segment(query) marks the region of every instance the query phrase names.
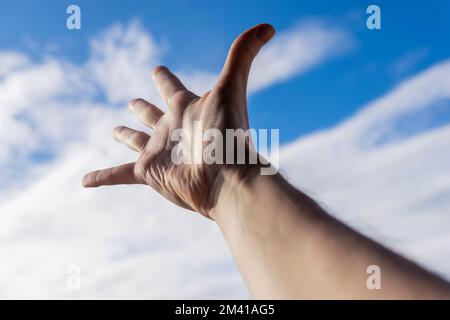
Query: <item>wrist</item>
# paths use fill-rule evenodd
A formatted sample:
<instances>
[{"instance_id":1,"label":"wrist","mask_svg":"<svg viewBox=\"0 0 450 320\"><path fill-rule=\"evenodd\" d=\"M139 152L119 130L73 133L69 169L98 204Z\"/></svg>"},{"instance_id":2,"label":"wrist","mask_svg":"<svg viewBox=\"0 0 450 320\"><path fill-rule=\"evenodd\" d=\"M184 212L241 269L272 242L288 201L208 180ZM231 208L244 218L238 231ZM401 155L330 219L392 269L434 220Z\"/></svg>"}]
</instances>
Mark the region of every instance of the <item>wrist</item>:
<instances>
[{"instance_id":1,"label":"wrist","mask_svg":"<svg viewBox=\"0 0 450 320\"><path fill-rule=\"evenodd\" d=\"M210 208L208 211L208 216L219 224L223 220L223 216L233 214L240 206L239 202L248 192L249 186L254 183L254 182L260 174L258 166L224 166L219 172L213 185L210 195Z\"/></svg>"},{"instance_id":2,"label":"wrist","mask_svg":"<svg viewBox=\"0 0 450 320\"><path fill-rule=\"evenodd\" d=\"M324 211L318 204L306 195L293 187L278 173L274 175L262 175L259 168L251 167L240 170L221 170L216 185L218 192L215 193L215 201L208 213L210 218L214 220L224 233L234 232L237 227L242 232L249 234L250 229L253 231L258 230L265 234L276 224L279 230L288 229L299 224L312 227L322 220L324 216ZM272 234L275 238L283 235L277 234Z\"/></svg>"}]
</instances>

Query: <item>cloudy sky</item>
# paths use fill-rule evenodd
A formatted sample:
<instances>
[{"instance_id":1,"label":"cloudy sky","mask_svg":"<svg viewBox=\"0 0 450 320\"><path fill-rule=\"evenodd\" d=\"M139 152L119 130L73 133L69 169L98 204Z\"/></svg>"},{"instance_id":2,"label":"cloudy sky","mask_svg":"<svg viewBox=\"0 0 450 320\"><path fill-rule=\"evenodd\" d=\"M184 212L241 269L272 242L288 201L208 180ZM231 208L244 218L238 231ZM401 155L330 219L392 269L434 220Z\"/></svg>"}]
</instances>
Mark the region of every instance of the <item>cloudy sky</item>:
<instances>
[{"instance_id":1,"label":"cloudy sky","mask_svg":"<svg viewBox=\"0 0 450 320\"><path fill-rule=\"evenodd\" d=\"M232 40L241 31L259 22L271 22L278 31L276 38L263 50L253 66L249 91L250 124L256 128L279 128L282 145L280 165L282 173L294 184L315 198L334 215L391 248L450 279L450 44L443 40L450 35L450 4L444 1L418 2L410 6L381 3L382 29L374 32L365 28L367 3L324 1L238 2L229 1L213 5L202 2L153 2L73 1L16 1L1 5L0 22L0 298L245 298L249 296L217 227L210 221L170 204L149 188L142 186L121 186L86 190L81 188L81 176L88 170L134 160L135 155L112 140L112 129L120 123L143 129L125 108L130 98L143 97L165 108L151 81L150 68L164 63L179 75L190 89L200 94L208 89L217 76ZM66 7L73 2L81 6L82 30L66 29ZM75 275L81 288L71 287Z\"/></svg>"}]
</instances>

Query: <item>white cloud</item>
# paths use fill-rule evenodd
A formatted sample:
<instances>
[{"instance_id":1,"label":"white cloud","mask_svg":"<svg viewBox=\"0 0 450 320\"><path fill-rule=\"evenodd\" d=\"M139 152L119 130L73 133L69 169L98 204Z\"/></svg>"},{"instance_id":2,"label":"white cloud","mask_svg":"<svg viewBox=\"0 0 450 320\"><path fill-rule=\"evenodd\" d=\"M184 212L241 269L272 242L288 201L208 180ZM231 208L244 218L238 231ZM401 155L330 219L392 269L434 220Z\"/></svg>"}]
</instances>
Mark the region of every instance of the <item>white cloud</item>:
<instances>
[{"instance_id":1,"label":"white cloud","mask_svg":"<svg viewBox=\"0 0 450 320\"><path fill-rule=\"evenodd\" d=\"M133 121L124 108L111 108L137 95L154 101L158 99L150 81L150 68L161 61L163 51L136 22L127 29L117 25L92 42L92 57L85 65L77 66L54 58L31 64L24 56L11 63L0 82L0 123L2 184L9 188L0 194L0 298L32 297L47 298L240 298L249 296L235 268L225 244L216 226L200 216L176 207L148 188L140 186L122 186L92 190L81 189L80 182L82 174L89 169L111 165L134 159L135 155L113 142L110 136L114 125ZM450 157L445 138L450 132L449 126L401 140L391 140L381 145L375 143L378 137L395 132L395 120L412 111L426 108L441 100L449 100L449 62L444 62L407 81L387 95L364 107L360 113L337 127L302 139L283 149L281 166L291 180L329 205L337 215L442 273L450 269L444 257L450 250L450 240L446 232L450 226L449 209L450 179L446 165ZM349 39L345 33L318 26L295 28L279 35L280 39L264 50L253 71L252 90L257 90L305 71L329 57L331 38ZM206 89L216 76L214 72L199 71L192 74L185 74L181 77L200 92ZM67 268L70 264L81 267L82 290L77 291L66 290ZM29 158L34 150L52 150L56 159L36 171ZM21 178L20 190L11 185L10 176ZM106 103L96 103L99 94L106 96ZM298 55L290 55L289 50L298 50Z\"/></svg>"},{"instance_id":2,"label":"white cloud","mask_svg":"<svg viewBox=\"0 0 450 320\"><path fill-rule=\"evenodd\" d=\"M252 72L250 76L249 91L256 91L274 83L285 80L299 73L306 71L327 59L340 55L349 50L353 45L353 41L349 34L340 29L336 29L330 28L318 23L310 22L308 23L300 24L288 31L282 33L273 39L269 46L256 57Z\"/></svg>"},{"instance_id":3,"label":"white cloud","mask_svg":"<svg viewBox=\"0 0 450 320\"><path fill-rule=\"evenodd\" d=\"M98 84L98 88L104 93L110 103L123 103L132 97L141 96L158 99L158 95L153 86L149 85L151 82L151 67L159 64L163 50L156 44L151 35L145 32L136 20L127 27L120 24L116 24L105 32L98 38L93 39L91 42L92 56L88 64L88 69L94 79Z\"/></svg>"},{"instance_id":4,"label":"white cloud","mask_svg":"<svg viewBox=\"0 0 450 320\"><path fill-rule=\"evenodd\" d=\"M0 79L4 76L18 69L25 67L27 67L30 63L28 58L24 55L19 52L0 52Z\"/></svg>"},{"instance_id":5,"label":"white cloud","mask_svg":"<svg viewBox=\"0 0 450 320\"><path fill-rule=\"evenodd\" d=\"M303 73L331 58L341 55L349 51L354 45L354 41L350 34L343 30L338 28L333 28L317 22L312 21L296 25L290 29L279 33L260 52L253 63L249 79L248 91L250 94L256 92L274 84L287 80L292 77ZM198 72L188 75L180 74L181 79L185 80L193 90L195 92L203 93L210 89L210 84L215 82L218 75L210 72Z\"/></svg>"},{"instance_id":6,"label":"white cloud","mask_svg":"<svg viewBox=\"0 0 450 320\"><path fill-rule=\"evenodd\" d=\"M403 83L386 95L363 107L359 113L334 128L312 135L285 147L281 162L291 180L317 198L322 200L335 214L389 246L394 248L449 278L450 265L445 257L450 251L450 239L447 235L450 228L450 173L448 169L450 155L448 139L450 132L450 124L397 139L391 139L399 130L395 125L398 120L407 116L412 125L423 115L419 112L428 109L431 113L434 105L443 101L450 102L450 59L433 66ZM385 138L380 144L380 137Z\"/></svg>"},{"instance_id":7,"label":"white cloud","mask_svg":"<svg viewBox=\"0 0 450 320\"><path fill-rule=\"evenodd\" d=\"M13 187L20 188L22 180L30 173L30 158L43 152L51 156L58 157L74 141L84 141L89 138L86 133L97 127L99 113L104 113L106 107L110 116L123 117L127 112L114 110L110 106L124 108L128 100L135 97L143 97L164 108L164 104L151 81L151 69L160 63L165 50L163 46L156 43L152 36L144 30L138 21L133 21L126 27L120 24L116 24L92 40L90 44L91 55L87 62L80 66L48 55L41 63L32 63L23 53L11 52L1 53L0 73L4 73L3 80L0 76L0 142L2 146L0 153L0 166L5 172L0 178L0 188ZM338 34L344 39L344 32L325 28L318 24L295 28L280 33L281 40L270 45L263 51L261 60L257 61L254 70L265 81L251 88L261 88L304 71L333 54L326 53L331 36ZM282 76L274 71L273 64L278 64L278 59L272 59L273 53L284 53L283 48L304 43L309 33L315 36L305 53L296 57L281 56L291 67L288 75L284 70ZM208 90L217 77L217 73L206 71L197 71L192 73L179 75L193 91L201 93ZM124 116L122 121L131 122ZM345 38L350 42L350 35ZM5 191L0 198L5 197Z\"/></svg>"}]
</instances>

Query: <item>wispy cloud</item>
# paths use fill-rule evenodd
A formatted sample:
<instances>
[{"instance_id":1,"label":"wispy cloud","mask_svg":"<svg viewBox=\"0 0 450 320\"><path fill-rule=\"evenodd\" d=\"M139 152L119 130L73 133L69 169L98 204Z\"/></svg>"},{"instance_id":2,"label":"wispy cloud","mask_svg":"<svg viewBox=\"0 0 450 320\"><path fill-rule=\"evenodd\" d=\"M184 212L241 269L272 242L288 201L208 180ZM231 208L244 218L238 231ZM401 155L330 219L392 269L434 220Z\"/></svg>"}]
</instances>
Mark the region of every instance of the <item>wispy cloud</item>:
<instances>
[{"instance_id":1,"label":"wispy cloud","mask_svg":"<svg viewBox=\"0 0 450 320\"><path fill-rule=\"evenodd\" d=\"M162 61L164 50L136 21L126 27L118 24L91 41L91 56L85 64L78 65L50 56L40 63L31 63L23 53L4 53L0 69L4 76L0 83L1 188L0 197L0 259L7 262L0 265L0 297L158 297L162 298L187 297L248 297L247 292L236 270L219 231L212 223L174 206L147 188L138 187L85 190L80 187L80 177L89 168L106 166L134 159L133 155L111 140L111 128L120 123L137 125L122 105L132 97L144 97L165 107L151 84L150 69ZM252 90L258 90L306 71L332 55L325 52L336 33L343 37L345 33L316 25L296 28L279 33L279 40L265 48L255 66ZM200 70L181 76L191 88L199 92L208 89L218 73ZM67 267L76 264L82 269L83 290L74 292L66 289ZM33 153L48 153L52 160L37 165ZM300 55L289 55L285 52L300 48Z\"/></svg>"},{"instance_id":2,"label":"wispy cloud","mask_svg":"<svg viewBox=\"0 0 450 320\"><path fill-rule=\"evenodd\" d=\"M403 55L390 66L390 71L394 76L398 77L403 76L409 72L427 57L430 52L430 49L426 47L421 48L410 51Z\"/></svg>"},{"instance_id":3,"label":"wispy cloud","mask_svg":"<svg viewBox=\"0 0 450 320\"><path fill-rule=\"evenodd\" d=\"M329 59L340 55L349 51L354 45L353 39L350 34L338 28L327 27L323 23L311 22L300 24L293 28L278 35L261 54L256 57L254 65L254 69L250 76L249 91L257 91L276 82L284 81L297 74L307 71L311 68Z\"/></svg>"},{"instance_id":4,"label":"wispy cloud","mask_svg":"<svg viewBox=\"0 0 450 320\"><path fill-rule=\"evenodd\" d=\"M257 56L253 63L252 70L250 74L248 90L250 94L308 71L318 65L330 59L344 54L351 50L354 46L354 39L348 32L340 28L329 26L323 21L319 22L311 20L311 21L298 24L287 30L280 32ZM199 92L204 92L210 88L210 84L214 82L219 74L208 72L199 72L189 75L181 75L181 77L193 84L195 90Z\"/></svg>"},{"instance_id":5,"label":"wispy cloud","mask_svg":"<svg viewBox=\"0 0 450 320\"><path fill-rule=\"evenodd\" d=\"M109 138L114 125L133 121L123 108L111 108L135 96L160 101L150 83L150 67L161 62L164 52L148 33L135 23L127 28L117 25L92 42L92 57L81 66L50 57L42 63L31 63L20 53L0 70L6 70L0 84L0 130L2 182L10 197L6 198L4 190L0 195L0 260L6 262L0 265L0 297L14 297L187 298L236 298L248 296L218 229L213 223L173 205L148 188L140 186L124 186L87 190L80 188L80 178L87 169L111 165L133 159L135 155L124 150ZM386 95L363 107L361 112L336 127L301 139L283 149L281 168L289 179L330 206L335 214L387 244L450 276L445 253L450 253L450 239L445 232L449 229L450 188L448 140L450 129L448 125L398 139L387 139L380 145L379 140L398 131L394 121L414 111L428 109L437 102L450 100L449 74L450 62L445 61L406 81ZM330 52L334 39L351 39L346 33L318 25L296 27L281 33L278 40L263 50L253 70L251 90L255 91L303 72L333 56ZM216 76L216 72L198 71L183 75L184 80L201 93ZM66 290L67 267L76 264L82 270L82 288L79 292ZM30 156L35 150L50 150L55 159L37 172ZM24 178L20 191L11 189L10 176Z\"/></svg>"},{"instance_id":6,"label":"wispy cloud","mask_svg":"<svg viewBox=\"0 0 450 320\"><path fill-rule=\"evenodd\" d=\"M135 97L143 97L165 108L164 104L151 82L151 68L161 63L163 59L164 47L156 43L150 33L146 32L138 21L133 21L127 26L116 24L91 41L90 57L83 65L76 65L48 54L43 62L32 63L25 54L17 52L2 52L0 58L0 142L2 146L0 153L0 166L5 172L0 179L0 186L6 188L10 180L18 181L22 180L33 161L33 155L45 153L52 157L56 157L75 141L85 141L89 133L101 117L109 117L104 115L105 109L110 117L120 117L127 113L110 108L112 106L124 106L129 99ZM351 41L351 37L343 31L336 31L317 24L297 27L280 33L280 40L265 48L253 71L259 75L252 83L251 89L256 90L303 72L332 55L325 52L336 34ZM199 70L192 73L180 75L194 92L201 93L208 90L217 77L217 73ZM311 44L298 55L288 57L283 53L306 42ZM283 58L283 64L278 63Z\"/></svg>"},{"instance_id":7,"label":"wispy cloud","mask_svg":"<svg viewBox=\"0 0 450 320\"><path fill-rule=\"evenodd\" d=\"M411 135L403 134L397 124L399 120L406 119L412 126L426 114L433 113L437 103L447 104L447 114L450 110L450 59L435 65L402 83L392 91L363 107L360 112L336 127L305 138L286 147L281 161L288 176L301 187L325 203L336 215L382 242L450 278L450 265L444 257L450 253L450 238L447 233L450 226L450 172L447 167L450 162L450 126L448 122Z\"/></svg>"},{"instance_id":8,"label":"wispy cloud","mask_svg":"<svg viewBox=\"0 0 450 320\"><path fill-rule=\"evenodd\" d=\"M28 58L25 55L18 52L0 52L0 79L6 75L7 75L21 68L27 67L30 63Z\"/></svg>"}]
</instances>

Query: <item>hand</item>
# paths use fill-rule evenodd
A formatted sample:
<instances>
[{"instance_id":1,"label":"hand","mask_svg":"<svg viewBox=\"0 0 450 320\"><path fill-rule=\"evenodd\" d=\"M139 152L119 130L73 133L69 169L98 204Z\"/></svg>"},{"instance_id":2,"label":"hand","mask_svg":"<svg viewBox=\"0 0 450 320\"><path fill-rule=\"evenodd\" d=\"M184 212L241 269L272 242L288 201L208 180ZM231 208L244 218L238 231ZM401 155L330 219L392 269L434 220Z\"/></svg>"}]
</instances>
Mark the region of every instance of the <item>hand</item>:
<instances>
[{"instance_id":1,"label":"hand","mask_svg":"<svg viewBox=\"0 0 450 320\"><path fill-rule=\"evenodd\" d=\"M246 96L247 79L252 61L259 50L275 33L270 25L259 25L241 34L232 46L217 84L200 98L188 90L166 67L157 67L153 73L154 82L168 106L166 113L152 104L141 99L132 100L129 105L132 112L149 127L153 128L152 135L124 127L114 129L114 138L141 154L136 162L89 173L82 179L85 187L121 184L148 184L168 199L183 207L194 210L216 221L227 242L245 281L256 298L326 298L388 299L395 298L432 299L450 297L450 287L447 282L368 239L330 216L316 203L306 195L292 186L279 174L269 176L254 174L261 165L206 163L176 164L173 160L173 151L187 143L191 154L196 154L203 149L203 144L191 146L188 140L172 141L171 136L178 129L183 129L189 138L194 135L194 123L200 121L204 130L215 129L222 133L227 129L249 129ZM367 276L366 270L369 263L376 263L383 271L383 290L368 290L366 286ZM222 149L224 158L230 150Z\"/></svg>"},{"instance_id":2,"label":"hand","mask_svg":"<svg viewBox=\"0 0 450 320\"><path fill-rule=\"evenodd\" d=\"M129 184L148 184L172 202L210 217L210 210L220 196L222 180L225 171L237 176L245 176L249 166L235 165L207 164L203 162L198 164L174 164L172 160L172 151L176 144L170 138L173 131L180 128L193 135L194 121L200 121L204 130L215 128L224 133L226 129L249 129L249 124L246 97L247 80L252 61L262 46L272 38L274 31L273 26L262 24L249 29L238 37L232 45L217 84L201 97L187 90L180 80L165 67L156 67L153 72L153 79L160 94L168 106L166 113L154 105L142 99L131 100L128 107L143 123L153 129L152 135L122 126L115 128L114 133L115 139L140 153L137 161L106 169L90 172L83 177L84 187L96 187L104 185Z\"/></svg>"}]
</instances>

